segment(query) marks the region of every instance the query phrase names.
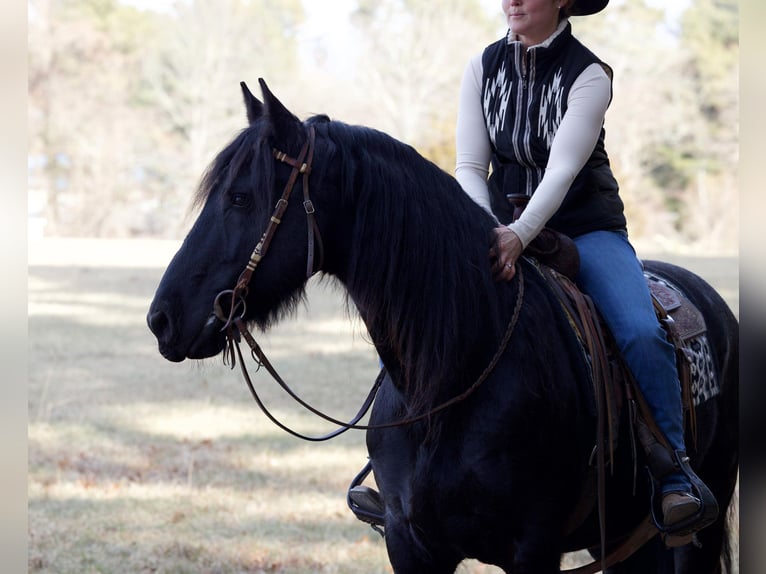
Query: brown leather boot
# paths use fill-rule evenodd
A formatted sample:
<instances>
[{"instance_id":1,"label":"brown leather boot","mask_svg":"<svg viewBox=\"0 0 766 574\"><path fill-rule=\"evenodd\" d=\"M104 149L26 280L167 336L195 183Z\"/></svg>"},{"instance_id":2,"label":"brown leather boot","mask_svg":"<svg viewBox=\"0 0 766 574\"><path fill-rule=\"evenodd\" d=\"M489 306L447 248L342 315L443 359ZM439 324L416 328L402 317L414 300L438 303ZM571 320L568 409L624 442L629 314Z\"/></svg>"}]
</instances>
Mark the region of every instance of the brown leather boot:
<instances>
[{"instance_id":1,"label":"brown leather boot","mask_svg":"<svg viewBox=\"0 0 766 574\"><path fill-rule=\"evenodd\" d=\"M666 526L671 526L691 516L700 510L701 506L699 499L689 493L683 492L671 492L664 495L662 501L663 520Z\"/></svg>"},{"instance_id":2,"label":"brown leather boot","mask_svg":"<svg viewBox=\"0 0 766 574\"><path fill-rule=\"evenodd\" d=\"M379 493L373 489L364 485L358 485L349 489L347 498L349 506L356 516L361 520L370 524L382 526L385 522L384 518L385 510L385 504Z\"/></svg>"},{"instance_id":3,"label":"brown leather boot","mask_svg":"<svg viewBox=\"0 0 766 574\"><path fill-rule=\"evenodd\" d=\"M701 507L701 501L690 493L682 492L669 492L663 496L662 503L663 521L666 526L670 527L688 518L698 512ZM663 537L666 546L671 548L685 545L693 541L694 533L683 535L667 535Z\"/></svg>"}]
</instances>

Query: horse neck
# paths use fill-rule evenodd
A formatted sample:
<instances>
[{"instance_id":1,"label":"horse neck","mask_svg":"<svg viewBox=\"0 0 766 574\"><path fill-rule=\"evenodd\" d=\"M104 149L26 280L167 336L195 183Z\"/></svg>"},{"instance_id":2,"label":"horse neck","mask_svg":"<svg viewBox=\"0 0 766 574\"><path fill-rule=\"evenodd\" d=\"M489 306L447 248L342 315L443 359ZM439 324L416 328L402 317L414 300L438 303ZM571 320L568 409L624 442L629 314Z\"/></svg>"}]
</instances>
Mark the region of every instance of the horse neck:
<instances>
[{"instance_id":1,"label":"horse neck","mask_svg":"<svg viewBox=\"0 0 766 574\"><path fill-rule=\"evenodd\" d=\"M436 399L424 390L435 378L444 389L453 381L460 386L475 369L470 364L493 350L502 335L507 313L501 300L508 297L509 286L495 283L491 276L487 254L492 226L492 219L465 195L454 180L442 172L436 175L430 167L419 180L416 166L407 171L399 164L398 174L391 174L382 186L366 185L355 191L355 220L350 231L348 261L342 279L387 367L400 370L406 387L424 403ZM372 173L380 173L392 160L381 158L380 165L368 166Z\"/></svg>"}]
</instances>

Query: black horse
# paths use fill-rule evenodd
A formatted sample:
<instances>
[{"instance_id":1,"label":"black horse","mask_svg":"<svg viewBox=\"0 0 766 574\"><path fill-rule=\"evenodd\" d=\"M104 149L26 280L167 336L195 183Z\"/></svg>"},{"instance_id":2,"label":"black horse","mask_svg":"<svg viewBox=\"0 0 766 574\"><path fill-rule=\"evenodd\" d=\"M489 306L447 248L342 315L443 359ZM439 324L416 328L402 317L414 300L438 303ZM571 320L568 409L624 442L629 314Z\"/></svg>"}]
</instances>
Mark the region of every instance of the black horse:
<instances>
[{"instance_id":1,"label":"black horse","mask_svg":"<svg viewBox=\"0 0 766 574\"><path fill-rule=\"evenodd\" d=\"M589 477L589 458L596 440L589 371L561 307L532 262L523 260L516 278L509 283L493 281L488 258L494 220L461 191L460 184L410 147L380 132L315 116L301 123L262 83L263 104L243 86L249 124L213 161L195 198L202 212L163 276L147 318L163 356L172 361L212 357L226 348L226 336L211 310L219 293L240 284L233 303L247 322L264 330L295 308L305 295L306 276L318 272L338 279L355 305L388 372L369 419L373 426L423 416L408 425L368 430L367 443L375 478L385 502L385 541L395 573L451 573L464 558L471 557L517 574L559 573L561 552L599 546L598 512L594 512L574 534L566 528ZM730 571L727 514L735 487L738 464L738 324L722 299L699 277L672 265L647 262L647 267L679 286L704 314L717 385L715 394L697 407L697 445L688 445L694 469L716 495L721 511L716 522L698 534L698 543L667 550L657 537L612 572L705 574ZM650 481L640 471L634 496L630 448L620 443L606 487L606 541L618 541L648 514ZM470 389L491 363L492 369L475 391L450 407L429 416L430 410ZM268 240L247 263L255 244L268 228ZM293 200L286 199L282 190L295 186ZM310 169L299 172L309 156Z\"/></svg>"}]
</instances>

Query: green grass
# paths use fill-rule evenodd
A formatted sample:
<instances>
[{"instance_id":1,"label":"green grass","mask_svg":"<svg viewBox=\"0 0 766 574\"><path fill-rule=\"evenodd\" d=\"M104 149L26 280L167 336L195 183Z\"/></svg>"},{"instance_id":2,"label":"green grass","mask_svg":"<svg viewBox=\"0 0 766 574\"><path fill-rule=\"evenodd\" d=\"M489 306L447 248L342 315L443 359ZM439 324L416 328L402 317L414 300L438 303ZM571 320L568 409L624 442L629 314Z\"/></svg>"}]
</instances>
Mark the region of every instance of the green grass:
<instances>
[{"instance_id":1,"label":"green grass","mask_svg":"<svg viewBox=\"0 0 766 574\"><path fill-rule=\"evenodd\" d=\"M161 358L143 319L167 258L151 248L132 258L147 263L127 265L89 259L63 248L56 261L31 262L29 274L29 395L28 466L29 571L42 574L131 573L391 573L383 542L373 531L355 519L345 505L346 487L365 461L364 433L354 430L328 443L308 444L282 433L257 410L239 373L222 366L220 359L172 364ZM352 417L377 374L377 359L358 320L349 320L341 295L328 284L310 286L309 307L268 334L256 336L278 370L310 402L342 419ZM276 414L304 432L323 433L331 428L302 411L279 391L264 371L253 379ZM461 566L460 573L487 573L499 570L468 561ZM127 254L105 250L114 261L124 261Z\"/></svg>"}]
</instances>

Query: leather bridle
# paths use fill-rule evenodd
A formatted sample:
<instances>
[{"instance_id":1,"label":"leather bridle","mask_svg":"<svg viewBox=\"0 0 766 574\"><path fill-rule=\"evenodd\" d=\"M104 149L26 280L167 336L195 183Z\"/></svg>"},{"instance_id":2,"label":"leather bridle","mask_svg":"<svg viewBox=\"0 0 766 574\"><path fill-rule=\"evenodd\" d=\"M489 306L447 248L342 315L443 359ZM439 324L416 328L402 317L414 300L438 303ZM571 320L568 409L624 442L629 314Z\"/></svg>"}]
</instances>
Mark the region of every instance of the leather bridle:
<instances>
[{"instance_id":1,"label":"leather bridle","mask_svg":"<svg viewBox=\"0 0 766 574\"><path fill-rule=\"evenodd\" d=\"M304 401L292 390L276 371L246 326L244 318L246 313L246 299L254 270L265 256L288 205L289 199L299 175L302 175L303 203L308 223L308 238L307 277L312 277L323 265L323 248L320 232L314 216L315 208L309 194L309 175L311 171L315 142L315 128L310 125L308 137L296 159L275 148L272 153L278 161L288 164L293 168L282 194L276 205L267 227L252 253L233 290L222 291L216 297L214 303L214 314L224 325L221 330L226 332L226 346L224 352L224 362L234 368L238 359L244 378L255 401L267 417L278 427L292 435L302 439L315 442L328 440L350 429L364 430L390 428L411 424L425 419L466 399L488 378L503 354L518 321L524 296L524 281L521 267L517 271L519 280L515 307L504 336L491 361L475 381L460 394L438 405L427 412L389 423L376 425L358 425L371 406L384 378L385 371L381 371L358 413L348 422L343 422L325 414ZM281 387L300 405L319 417L338 426L336 430L322 436L308 436L289 428L275 417L267 408L256 391L245 365L239 343L241 338L245 339L259 368L264 367ZM319 251L319 264L315 270L315 241ZM228 311L224 311L224 299L231 297Z\"/></svg>"},{"instance_id":2,"label":"leather bridle","mask_svg":"<svg viewBox=\"0 0 766 574\"><path fill-rule=\"evenodd\" d=\"M228 323L232 320L238 302L243 302L247 295L250 281L254 271L267 252L278 227L288 206L290 196L297 181L298 176L302 174L303 202L304 209L307 216L308 234L307 277L311 277L316 272L314 268L315 240L319 247L319 269L323 261L323 249L320 231L314 216L315 210L313 203L310 198L309 185L309 176L311 172L315 142L315 129L312 125L309 129L309 136L301 149L296 160L280 150L273 148L272 153L277 160L292 166L292 170L281 196L277 202L266 229L254 249L245 268L241 273L234 289L221 292L216 298L216 314L221 318L218 312L220 300L224 295L231 295L231 308L228 316L222 319Z\"/></svg>"},{"instance_id":3,"label":"leather bridle","mask_svg":"<svg viewBox=\"0 0 766 574\"><path fill-rule=\"evenodd\" d=\"M221 331L228 330L238 316L243 319L246 311L246 299L253 272L266 254L279 225L289 204L289 200L299 175L303 175L303 206L307 216L308 238L308 247L306 276L311 277L323 265L323 246L320 232L315 216L315 208L310 197L309 186L309 176L311 172L315 142L315 129L312 125L309 129L309 136L303 145L296 159L273 147L272 153L276 159L291 166L292 170L281 195L276 204L266 229L251 254L248 262L238 278L233 290L224 290L217 295L214 301L214 313L217 318L225 323ZM315 245L318 245L319 261L318 269L314 269ZM231 298L228 312L224 312L223 300L227 297Z\"/></svg>"}]
</instances>

